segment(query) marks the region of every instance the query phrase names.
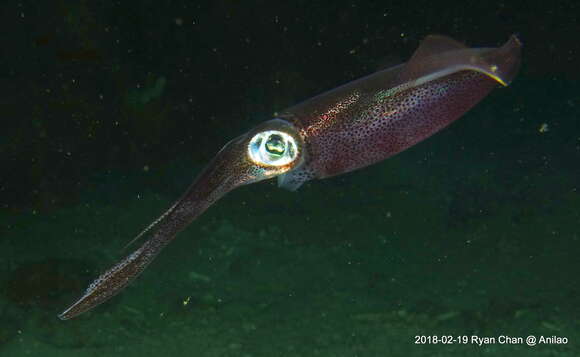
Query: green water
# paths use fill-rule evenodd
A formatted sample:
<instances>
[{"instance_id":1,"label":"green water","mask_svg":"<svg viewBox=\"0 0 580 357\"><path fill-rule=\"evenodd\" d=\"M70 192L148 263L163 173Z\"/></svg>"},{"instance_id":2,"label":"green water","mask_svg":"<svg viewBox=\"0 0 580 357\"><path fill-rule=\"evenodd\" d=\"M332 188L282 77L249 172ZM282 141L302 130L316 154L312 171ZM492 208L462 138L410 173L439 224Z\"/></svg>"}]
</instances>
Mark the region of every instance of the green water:
<instances>
[{"instance_id":1,"label":"green water","mask_svg":"<svg viewBox=\"0 0 580 357\"><path fill-rule=\"evenodd\" d=\"M580 250L580 153L578 45L562 38L577 29L573 2L520 6L514 2L456 7L455 2L398 5L379 2L222 2L127 2L96 5L88 2L16 2L4 16L11 34L4 45L7 50L0 156L4 172L0 177L0 356L242 356L580 356L579 260ZM225 196L177 237L132 285L112 300L75 319L61 322L56 315L81 294L92 279L128 253L121 248L173 203L223 144L291 104L375 70L380 64L407 58L422 37L430 33L444 33L473 45L500 44L517 31L524 41L523 70L510 87L497 90L451 127L388 161L342 176L307 183L296 192L280 191L273 180L242 187ZM524 340L530 336L548 339L530 346Z\"/></svg>"}]
</instances>

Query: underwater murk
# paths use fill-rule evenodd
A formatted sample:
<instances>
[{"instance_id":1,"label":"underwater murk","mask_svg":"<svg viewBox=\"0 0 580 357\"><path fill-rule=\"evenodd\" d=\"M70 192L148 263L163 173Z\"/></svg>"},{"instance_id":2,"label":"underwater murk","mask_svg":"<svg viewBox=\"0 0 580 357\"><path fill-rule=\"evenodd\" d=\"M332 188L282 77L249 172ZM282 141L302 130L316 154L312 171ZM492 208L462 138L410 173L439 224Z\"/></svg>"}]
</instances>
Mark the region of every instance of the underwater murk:
<instances>
[{"instance_id":1,"label":"underwater murk","mask_svg":"<svg viewBox=\"0 0 580 357\"><path fill-rule=\"evenodd\" d=\"M0 219L0 356L256 356L580 356L580 323L578 269L580 250L580 172L578 44L568 36L578 32L576 2L512 3L412 3L336 1L259 2L226 0L186 2L64 2L14 2L2 14L6 28L3 116L0 129Z\"/></svg>"}]
</instances>

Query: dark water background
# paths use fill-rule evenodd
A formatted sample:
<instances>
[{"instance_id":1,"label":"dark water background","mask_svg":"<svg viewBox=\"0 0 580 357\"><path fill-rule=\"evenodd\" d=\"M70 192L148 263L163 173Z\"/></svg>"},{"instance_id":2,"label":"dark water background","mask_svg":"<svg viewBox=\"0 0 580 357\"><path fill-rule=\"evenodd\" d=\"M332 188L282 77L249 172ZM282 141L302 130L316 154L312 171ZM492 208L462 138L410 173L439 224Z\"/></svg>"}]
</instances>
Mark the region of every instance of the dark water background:
<instances>
[{"instance_id":1,"label":"dark water background","mask_svg":"<svg viewBox=\"0 0 580 357\"><path fill-rule=\"evenodd\" d=\"M0 356L482 356L580 356L580 287L578 280L580 245L580 41L580 6L576 1L526 2L444 1L106 1L63 0L57 1L10 1L2 6L2 67L0 143ZM498 46L516 32L524 43L522 71L510 87L497 90L451 127L388 161L343 176L308 183L295 193L277 189L273 181L242 187L222 199L172 243L137 282L114 300L75 320L63 322L55 317L101 271L122 256L122 246L180 196L201 169L227 141L293 104L354 79L408 59L423 37L432 33L444 34L473 46ZM447 336L527 337L528 335L567 338L568 344L441 344L415 345L415 336Z\"/></svg>"}]
</instances>

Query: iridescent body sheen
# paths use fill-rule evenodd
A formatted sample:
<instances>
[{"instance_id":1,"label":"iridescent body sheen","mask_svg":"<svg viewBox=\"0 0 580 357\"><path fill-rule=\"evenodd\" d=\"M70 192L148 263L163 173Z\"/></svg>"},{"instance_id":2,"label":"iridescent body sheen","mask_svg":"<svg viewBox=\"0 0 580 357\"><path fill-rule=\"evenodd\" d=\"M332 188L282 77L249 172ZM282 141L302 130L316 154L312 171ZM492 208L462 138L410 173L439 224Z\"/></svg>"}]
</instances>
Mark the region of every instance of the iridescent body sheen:
<instances>
[{"instance_id":1,"label":"iridescent body sheen","mask_svg":"<svg viewBox=\"0 0 580 357\"><path fill-rule=\"evenodd\" d=\"M283 111L279 117L264 123L228 143L207 166L182 197L134 239L149 233L150 237L136 250L104 273L89 286L83 295L60 315L61 320L72 318L100 304L120 291L134 279L175 236L223 195L238 186L276 177L280 187L294 190L308 180L326 178L361 168L385 159L414 145L440 130L458 118L485 97L498 83L505 86L516 76L519 67L521 44L514 35L500 48L469 48L451 39L441 36L428 36L407 63L375 73L332 90Z\"/></svg>"}]
</instances>

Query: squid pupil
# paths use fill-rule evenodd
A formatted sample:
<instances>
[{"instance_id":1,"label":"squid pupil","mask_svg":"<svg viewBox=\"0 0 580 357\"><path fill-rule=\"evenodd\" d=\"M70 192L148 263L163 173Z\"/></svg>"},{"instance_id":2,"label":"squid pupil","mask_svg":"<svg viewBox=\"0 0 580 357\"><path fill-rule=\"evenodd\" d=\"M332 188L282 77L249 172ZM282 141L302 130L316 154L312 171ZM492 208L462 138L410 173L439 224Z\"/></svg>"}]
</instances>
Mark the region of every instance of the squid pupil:
<instances>
[{"instance_id":1,"label":"squid pupil","mask_svg":"<svg viewBox=\"0 0 580 357\"><path fill-rule=\"evenodd\" d=\"M273 155L281 155L285 152L285 147L284 142L281 136L277 135L270 135L270 136L265 144L265 149L266 147L267 152Z\"/></svg>"}]
</instances>

